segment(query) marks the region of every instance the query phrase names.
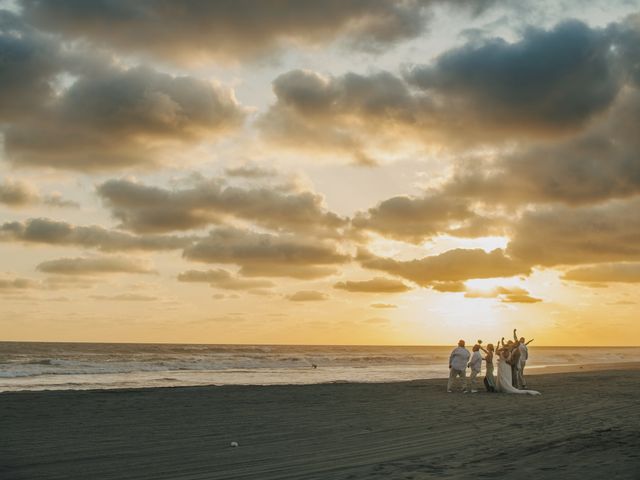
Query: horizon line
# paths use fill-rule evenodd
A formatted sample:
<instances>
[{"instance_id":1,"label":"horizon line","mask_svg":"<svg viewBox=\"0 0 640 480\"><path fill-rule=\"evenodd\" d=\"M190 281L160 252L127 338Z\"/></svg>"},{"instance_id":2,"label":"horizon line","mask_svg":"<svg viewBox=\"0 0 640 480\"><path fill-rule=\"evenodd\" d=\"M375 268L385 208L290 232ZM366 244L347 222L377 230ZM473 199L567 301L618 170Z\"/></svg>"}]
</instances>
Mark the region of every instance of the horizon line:
<instances>
[{"instance_id":1,"label":"horizon line","mask_svg":"<svg viewBox=\"0 0 640 480\"><path fill-rule=\"evenodd\" d=\"M125 345L195 345L218 346L272 346L277 347L281 346L318 347L446 347L455 346L455 343L447 344L346 344L320 344L310 343L306 344L300 343L210 343L188 342L138 342L118 341L114 342L102 341L62 341L58 340L54 341L32 340L0 340L0 343L30 343L53 344L74 344ZM587 348L640 348L640 345L560 345L538 344L535 347L540 347L561 348L565 347L570 348L580 347ZM466 346L476 345L474 343L469 342ZM488 345L483 342L482 345Z\"/></svg>"}]
</instances>

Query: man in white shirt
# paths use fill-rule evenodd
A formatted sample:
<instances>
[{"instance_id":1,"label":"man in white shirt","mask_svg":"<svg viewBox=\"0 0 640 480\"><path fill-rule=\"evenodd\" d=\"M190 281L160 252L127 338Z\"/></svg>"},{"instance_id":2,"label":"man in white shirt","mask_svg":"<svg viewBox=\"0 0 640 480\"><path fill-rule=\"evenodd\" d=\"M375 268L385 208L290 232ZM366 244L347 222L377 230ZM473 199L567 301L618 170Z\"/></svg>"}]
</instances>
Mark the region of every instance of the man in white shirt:
<instances>
[{"instance_id":1,"label":"man in white shirt","mask_svg":"<svg viewBox=\"0 0 640 480\"><path fill-rule=\"evenodd\" d=\"M450 394L456 377L460 377L463 382L463 391L467 392L466 370L470 355L469 351L465 347L465 340L460 340L457 347L451 353L449 361L449 366L450 372L447 390Z\"/></svg>"},{"instance_id":2,"label":"man in white shirt","mask_svg":"<svg viewBox=\"0 0 640 480\"><path fill-rule=\"evenodd\" d=\"M470 360L468 365L471 370L470 378L471 388L471 393L477 393L478 389L477 380L477 376L481 373L482 357L480 353L480 345L474 345L472 349L473 353Z\"/></svg>"},{"instance_id":3,"label":"man in white shirt","mask_svg":"<svg viewBox=\"0 0 640 480\"><path fill-rule=\"evenodd\" d=\"M517 334L517 330L514 328L513 335L515 341L519 343L518 348L520 352L520 357L518 367L518 382L520 386L524 389L526 389L526 381L524 378L524 369L526 365L528 358L528 344L534 340L532 339L527 342L525 338L521 336L518 340Z\"/></svg>"}]
</instances>

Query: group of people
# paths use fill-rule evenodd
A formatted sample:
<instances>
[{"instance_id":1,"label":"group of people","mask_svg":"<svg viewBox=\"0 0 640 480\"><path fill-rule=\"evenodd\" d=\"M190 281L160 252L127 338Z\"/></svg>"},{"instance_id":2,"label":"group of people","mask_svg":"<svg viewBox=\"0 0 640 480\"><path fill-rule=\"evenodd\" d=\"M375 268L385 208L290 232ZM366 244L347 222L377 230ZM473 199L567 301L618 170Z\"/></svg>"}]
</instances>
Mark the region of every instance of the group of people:
<instances>
[{"instance_id":1,"label":"group of people","mask_svg":"<svg viewBox=\"0 0 640 480\"><path fill-rule=\"evenodd\" d=\"M482 361L486 362L486 369L484 384L487 391L516 394L541 395L536 391L527 389L524 371L528 357L528 345L533 339L528 341L523 337L518 338L516 329L513 329L513 340L505 341L504 337L495 345L489 344L484 348L480 339L473 347L471 354L465 347L465 340L460 340L457 347L451 353L449 363L450 372L447 391L451 393L457 378L462 380L464 392L478 393L478 377L481 373ZM497 356L497 375L494 376L494 356ZM467 382L466 371L468 367L471 371L469 379L470 389ZM485 357L482 357L481 351L485 353Z\"/></svg>"}]
</instances>

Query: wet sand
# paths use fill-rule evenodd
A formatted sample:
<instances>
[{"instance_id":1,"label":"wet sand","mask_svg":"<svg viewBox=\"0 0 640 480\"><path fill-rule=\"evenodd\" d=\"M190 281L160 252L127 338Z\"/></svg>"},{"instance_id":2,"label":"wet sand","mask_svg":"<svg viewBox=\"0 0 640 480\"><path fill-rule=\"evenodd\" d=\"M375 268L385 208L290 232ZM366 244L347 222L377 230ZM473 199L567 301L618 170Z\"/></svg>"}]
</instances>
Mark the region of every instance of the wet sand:
<instances>
[{"instance_id":1,"label":"wet sand","mask_svg":"<svg viewBox=\"0 0 640 480\"><path fill-rule=\"evenodd\" d=\"M481 393L475 394L445 393L445 379L385 384L336 384L293 386L240 386L86 391L0 393L0 476L3 480L110 479L161 479L184 480L217 479L371 479L510 478L563 479L640 479L640 367L635 363L608 370L591 369L582 372L529 375L529 387L543 392L541 397Z\"/></svg>"}]
</instances>

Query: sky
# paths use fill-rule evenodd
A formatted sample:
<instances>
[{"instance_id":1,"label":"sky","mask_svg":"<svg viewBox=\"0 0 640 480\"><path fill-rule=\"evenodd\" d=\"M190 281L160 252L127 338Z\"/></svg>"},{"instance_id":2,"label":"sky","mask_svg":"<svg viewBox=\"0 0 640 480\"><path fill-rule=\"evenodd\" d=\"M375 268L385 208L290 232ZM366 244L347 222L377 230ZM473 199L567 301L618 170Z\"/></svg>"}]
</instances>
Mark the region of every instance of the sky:
<instances>
[{"instance_id":1,"label":"sky","mask_svg":"<svg viewBox=\"0 0 640 480\"><path fill-rule=\"evenodd\" d=\"M0 341L44 341L313 344L455 344L459 339L492 341L517 331L540 345L639 345L640 265L640 1L478 1L400 0L250 1L0 0Z\"/></svg>"}]
</instances>

